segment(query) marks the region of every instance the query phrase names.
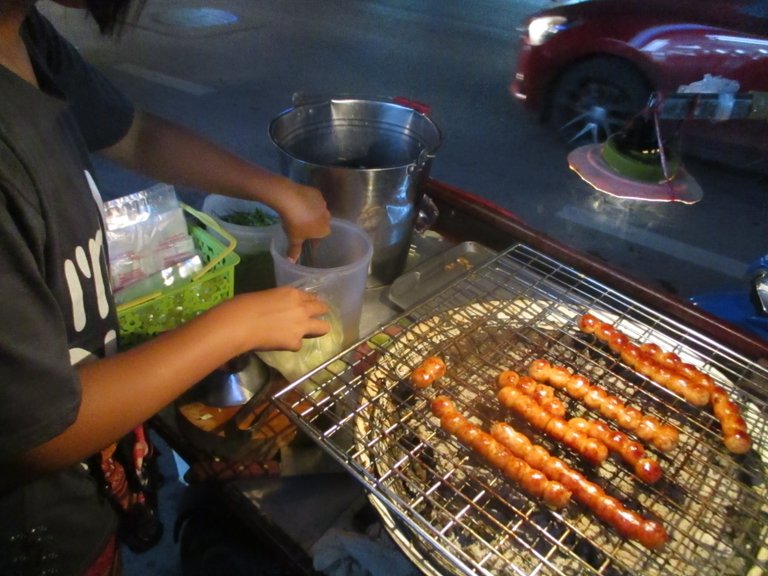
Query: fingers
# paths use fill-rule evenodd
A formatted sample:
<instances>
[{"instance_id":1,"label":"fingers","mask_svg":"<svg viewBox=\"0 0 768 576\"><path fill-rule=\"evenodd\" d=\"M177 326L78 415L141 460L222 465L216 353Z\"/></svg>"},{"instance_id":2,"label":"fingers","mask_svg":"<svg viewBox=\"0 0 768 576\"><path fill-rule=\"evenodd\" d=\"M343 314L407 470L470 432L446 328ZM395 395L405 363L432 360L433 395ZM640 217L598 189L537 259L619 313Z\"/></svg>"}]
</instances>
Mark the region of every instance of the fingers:
<instances>
[{"instance_id":1,"label":"fingers","mask_svg":"<svg viewBox=\"0 0 768 576\"><path fill-rule=\"evenodd\" d=\"M330 323L324 320L317 318L312 318L308 323L306 332L305 337L309 338L318 337L322 336L326 334L330 331L331 327Z\"/></svg>"},{"instance_id":2,"label":"fingers","mask_svg":"<svg viewBox=\"0 0 768 576\"><path fill-rule=\"evenodd\" d=\"M331 232L331 215L324 198L318 189L298 184L295 189L296 193L288 210L283 216L283 226L289 241L289 245L286 256L291 262L296 262L301 254L302 245L305 241L327 237Z\"/></svg>"},{"instance_id":3,"label":"fingers","mask_svg":"<svg viewBox=\"0 0 768 576\"><path fill-rule=\"evenodd\" d=\"M330 231L316 237L307 237L305 236L289 238L289 245L286 256L289 261L296 263L299 259L303 250L307 250L307 243L313 249L320 243L320 238L328 235Z\"/></svg>"},{"instance_id":4,"label":"fingers","mask_svg":"<svg viewBox=\"0 0 768 576\"><path fill-rule=\"evenodd\" d=\"M290 243L287 252L286 256L289 261L293 263L297 262L302 250L303 241L288 240Z\"/></svg>"},{"instance_id":5,"label":"fingers","mask_svg":"<svg viewBox=\"0 0 768 576\"><path fill-rule=\"evenodd\" d=\"M313 249L319 244L319 238L303 238L300 240L289 240L289 245L286 256L289 261L296 263L299 259L303 251L307 250L308 248Z\"/></svg>"},{"instance_id":6,"label":"fingers","mask_svg":"<svg viewBox=\"0 0 768 576\"><path fill-rule=\"evenodd\" d=\"M304 302L308 315L312 317L319 317L329 312L329 306L326 301L325 301L314 294L305 293L309 295L305 298Z\"/></svg>"},{"instance_id":7,"label":"fingers","mask_svg":"<svg viewBox=\"0 0 768 576\"><path fill-rule=\"evenodd\" d=\"M330 323L319 317L329 313L329 304L315 293L305 291L301 291L301 298L305 312L308 318L305 330L305 337L314 337L321 336L329 332L331 328Z\"/></svg>"}]
</instances>

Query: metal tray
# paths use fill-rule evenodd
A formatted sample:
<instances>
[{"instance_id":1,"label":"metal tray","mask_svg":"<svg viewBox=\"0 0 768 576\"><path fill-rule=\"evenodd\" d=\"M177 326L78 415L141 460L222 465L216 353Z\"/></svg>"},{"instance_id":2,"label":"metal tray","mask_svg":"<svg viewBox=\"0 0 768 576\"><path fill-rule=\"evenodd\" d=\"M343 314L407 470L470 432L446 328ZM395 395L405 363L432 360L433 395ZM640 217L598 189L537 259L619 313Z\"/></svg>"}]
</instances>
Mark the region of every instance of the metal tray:
<instances>
[{"instance_id":1,"label":"metal tray","mask_svg":"<svg viewBox=\"0 0 768 576\"><path fill-rule=\"evenodd\" d=\"M419 264L396 279L390 287L388 295L390 301L403 310L407 309L427 299L446 286L455 281L468 271L488 261L495 256L496 252L478 243L468 241L457 245Z\"/></svg>"}]
</instances>

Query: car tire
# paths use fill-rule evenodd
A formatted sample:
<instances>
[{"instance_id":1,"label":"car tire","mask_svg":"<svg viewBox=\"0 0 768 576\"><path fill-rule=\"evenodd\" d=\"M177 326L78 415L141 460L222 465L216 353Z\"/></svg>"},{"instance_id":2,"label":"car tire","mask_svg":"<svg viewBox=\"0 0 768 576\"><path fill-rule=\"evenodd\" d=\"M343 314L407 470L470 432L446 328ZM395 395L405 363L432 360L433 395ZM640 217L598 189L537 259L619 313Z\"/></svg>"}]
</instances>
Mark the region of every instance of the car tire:
<instances>
[{"instance_id":1,"label":"car tire","mask_svg":"<svg viewBox=\"0 0 768 576\"><path fill-rule=\"evenodd\" d=\"M653 88L640 71L631 64L618 58L596 58L573 65L557 81L548 105L546 118L551 126L557 129L562 139L571 147L604 141L608 136L624 127L639 112L647 105Z\"/></svg>"}]
</instances>

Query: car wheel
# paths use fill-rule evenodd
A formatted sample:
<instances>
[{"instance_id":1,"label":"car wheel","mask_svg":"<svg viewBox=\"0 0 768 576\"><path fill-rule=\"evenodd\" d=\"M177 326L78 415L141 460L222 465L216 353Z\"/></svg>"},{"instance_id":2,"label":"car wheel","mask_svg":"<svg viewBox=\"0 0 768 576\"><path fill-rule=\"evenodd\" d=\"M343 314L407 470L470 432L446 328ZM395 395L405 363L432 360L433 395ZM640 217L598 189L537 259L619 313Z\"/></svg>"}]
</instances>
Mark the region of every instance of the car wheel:
<instances>
[{"instance_id":1,"label":"car wheel","mask_svg":"<svg viewBox=\"0 0 768 576\"><path fill-rule=\"evenodd\" d=\"M564 141L572 147L603 141L609 135L623 128L648 102L652 89L641 73L630 64L615 58L599 58L576 64L565 72L556 84L548 107L550 124L556 127Z\"/></svg>"}]
</instances>

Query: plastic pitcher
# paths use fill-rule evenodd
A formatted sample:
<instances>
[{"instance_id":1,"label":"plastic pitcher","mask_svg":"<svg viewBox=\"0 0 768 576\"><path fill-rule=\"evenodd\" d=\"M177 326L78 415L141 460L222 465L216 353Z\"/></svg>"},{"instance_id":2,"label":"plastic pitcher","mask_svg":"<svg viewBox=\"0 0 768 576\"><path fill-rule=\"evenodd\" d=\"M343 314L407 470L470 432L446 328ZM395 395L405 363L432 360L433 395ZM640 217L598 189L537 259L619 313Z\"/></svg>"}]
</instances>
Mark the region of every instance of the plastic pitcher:
<instances>
[{"instance_id":1,"label":"plastic pitcher","mask_svg":"<svg viewBox=\"0 0 768 576\"><path fill-rule=\"evenodd\" d=\"M285 233L281 230L272 238L271 251L277 285L293 284L309 285L338 311L341 318L345 346L354 342L359 336L359 328L367 279L373 253L373 245L367 232L354 223L338 218L331 218L331 235L316 241L313 248L312 267L289 261L286 256L288 243Z\"/></svg>"}]
</instances>

